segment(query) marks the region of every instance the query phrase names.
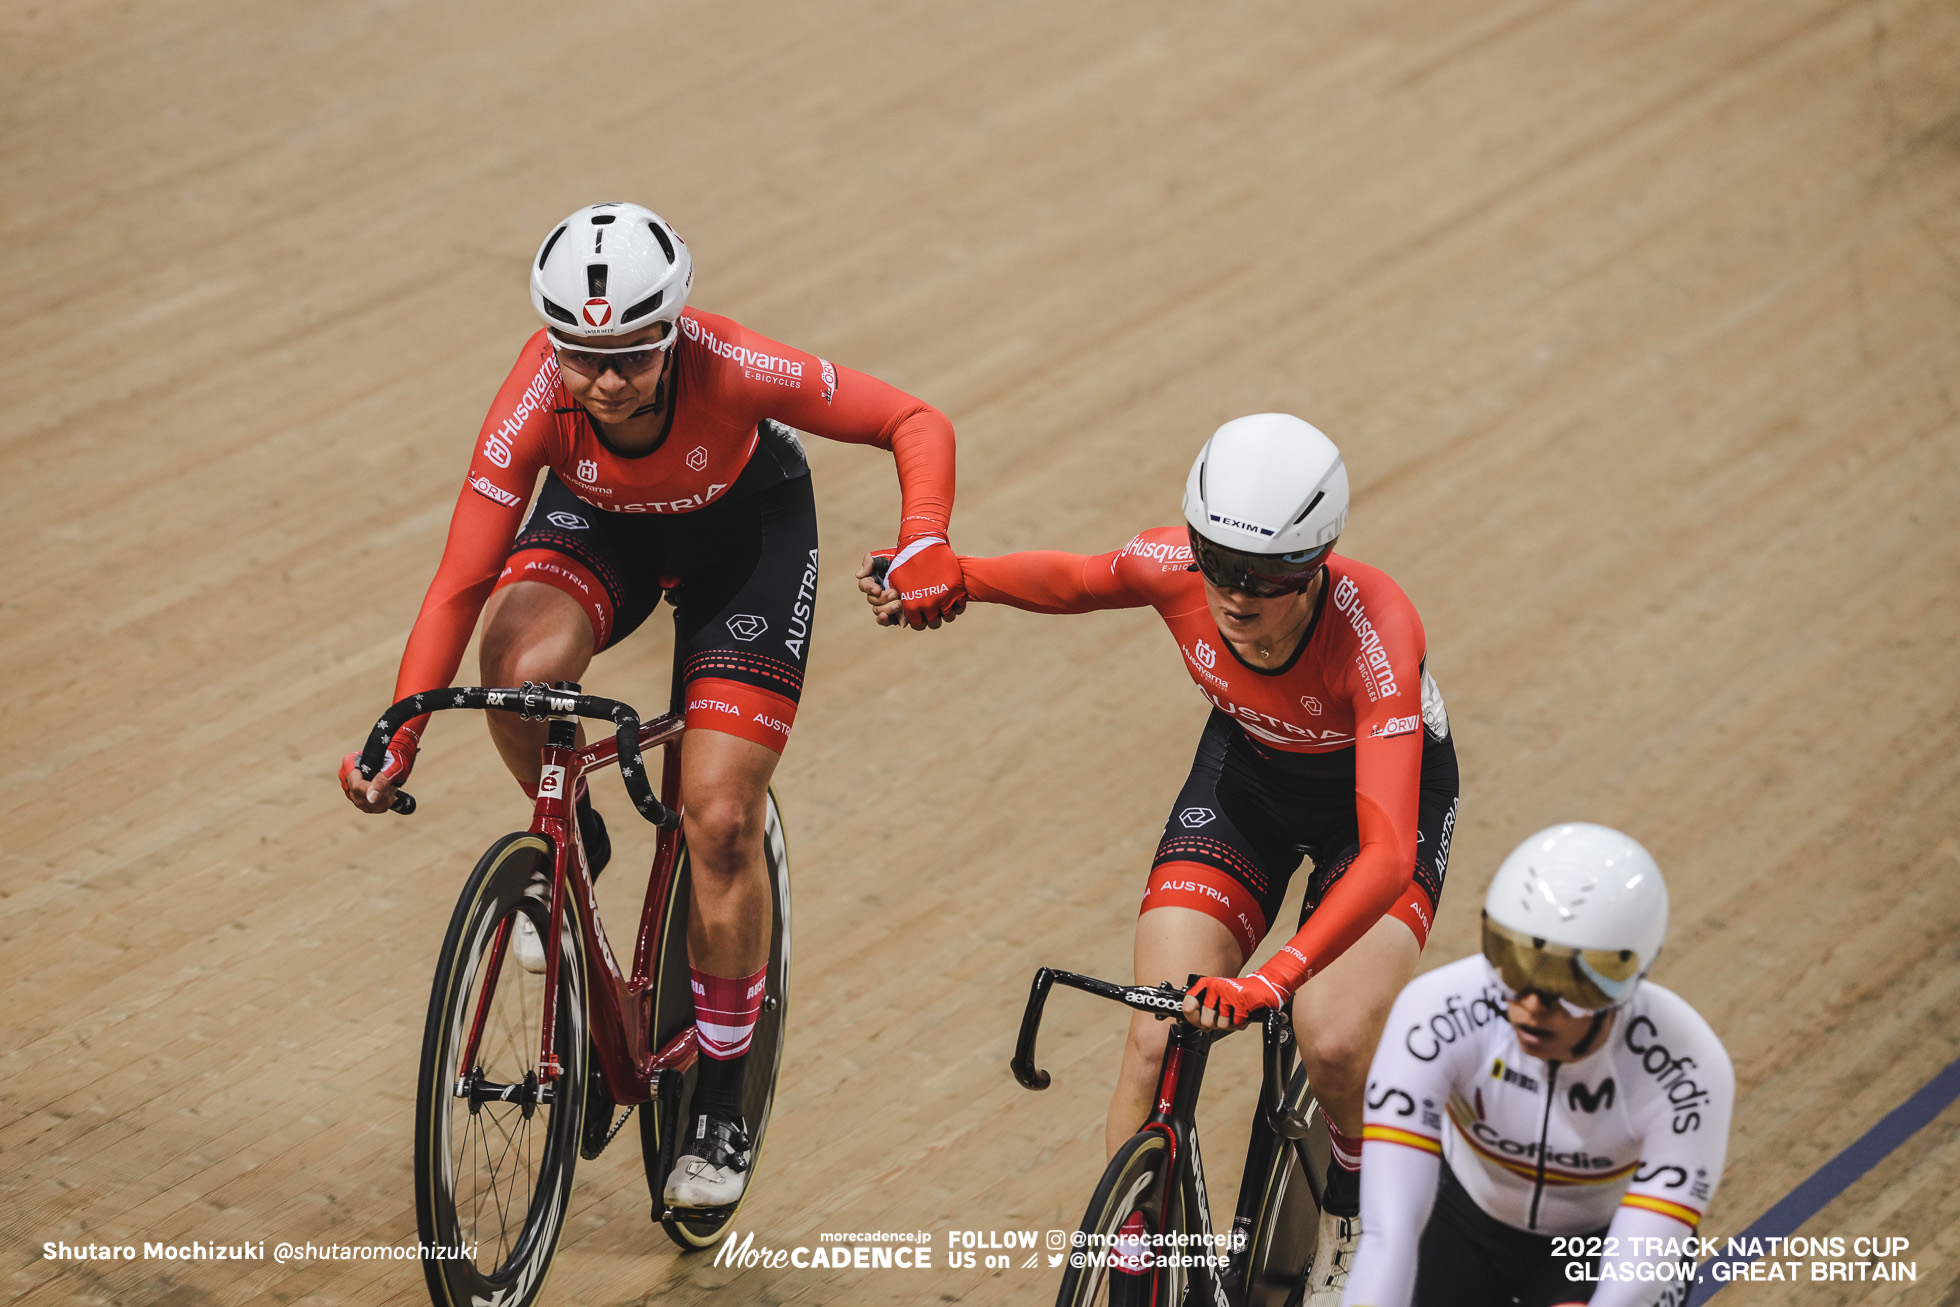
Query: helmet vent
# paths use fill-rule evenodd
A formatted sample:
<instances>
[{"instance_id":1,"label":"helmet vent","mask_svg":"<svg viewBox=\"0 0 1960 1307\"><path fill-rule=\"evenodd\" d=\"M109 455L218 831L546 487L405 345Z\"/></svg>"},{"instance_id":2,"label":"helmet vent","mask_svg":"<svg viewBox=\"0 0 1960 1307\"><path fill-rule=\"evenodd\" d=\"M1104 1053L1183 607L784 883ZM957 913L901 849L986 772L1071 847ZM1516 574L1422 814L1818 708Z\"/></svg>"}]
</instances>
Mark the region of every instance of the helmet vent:
<instances>
[{"instance_id":1,"label":"helmet vent","mask_svg":"<svg viewBox=\"0 0 1960 1307\"><path fill-rule=\"evenodd\" d=\"M1325 497L1325 491L1321 490L1316 492L1290 525L1297 525L1304 520Z\"/></svg>"},{"instance_id":2,"label":"helmet vent","mask_svg":"<svg viewBox=\"0 0 1960 1307\"><path fill-rule=\"evenodd\" d=\"M547 240L541 249L537 264L538 268L542 270L558 239L563 236L569 224L559 226Z\"/></svg>"},{"instance_id":3,"label":"helmet vent","mask_svg":"<svg viewBox=\"0 0 1960 1307\"><path fill-rule=\"evenodd\" d=\"M658 223L649 221L647 225L655 239L661 247L670 265L676 261L675 251L670 239Z\"/></svg>"},{"instance_id":4,"label":"helmet vent","mask_svg":"<svg viewBox=\"0 0 1960 1307\"><path fill-rule=\"evenodd\" d=\"M541 297L541 301L548 315L563 322L577 326L577 320L574 315L549 299Z\"/></svg>"},{"instance_id":5,"label":"helmet vent","mask_svg":"<svg viewBox=\"0 0 1960 1307\"><path fill-rule=\"evenodd\" d=\"M598 214L592 216L589 221L595 226L601 226L610 224L616 221L616 215L606 214Z\"/></svg>"},{"instance_id":6,"label":"helmet vent","mask_svg":"<svg viewBox=\"0 0 1960 1307\"><path fill-rule=\"evenodd\" d=\"M607 295L607 288L609 265L603 263L587 264L586 270L588 285L588 295L595 298L601 298Z\"/></svg>"},{"instance_id":7,"label":"helmet vent","mask_svg":"<svg viewBox=\"0 0 1960 1307\"><path fill-rule=\"evenodd\" d=\"M622 325L635 320L659 308L664 298L664 290L657 290L652 296L630 307L621 318Z\"/></svg>"}]
</instances>

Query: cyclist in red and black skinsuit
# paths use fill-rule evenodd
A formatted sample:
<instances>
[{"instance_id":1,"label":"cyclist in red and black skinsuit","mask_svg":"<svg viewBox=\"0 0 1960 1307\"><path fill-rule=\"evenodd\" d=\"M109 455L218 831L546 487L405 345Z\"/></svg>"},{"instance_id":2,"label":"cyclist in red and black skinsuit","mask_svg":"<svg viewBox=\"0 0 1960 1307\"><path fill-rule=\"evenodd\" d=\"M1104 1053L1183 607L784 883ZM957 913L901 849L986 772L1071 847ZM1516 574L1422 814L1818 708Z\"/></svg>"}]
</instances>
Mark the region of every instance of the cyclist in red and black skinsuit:
<instances>
[{"instance_id":1,"label":"cyclist in red and black skinsuit","mask_svg":"<svg viewBox=\"0 0 1960 1307\"><path fill-rule=\"evenodd\" d=\"M1195 987L1186 1011L1204 1025L1238 1025L1254 1010L1294 1000L1301 1053L1336 1138L1328 1209L1350 1219L1356 1214L1363 1097L1369 1063L1395 996L1411 976L1436 914L1458 803L1457 767L1442 698L1427 673L1424 629L1409 599L1384 572L1331 552L1347 513L1347 478L1332 443L1298 418L1262 414L1221 427L1194 466L1185 505L1189 525L1145 530L1116 552L1091 556L1042 551L960 560L970 599L1051 614L1151 606L1168 626L1194 684L1212 707L1191 773L1171 810L1142 902L1135 947L1136 983L1184 982L1189 974L1234 978L1269 928L1303 854L1314 862L1299 930L1273 960L1245 979L1209 979ZM1137 1130L1149 1111L1167 1034L1162 1023L1143 1015L1134 1021L1107 1123L1111 1152ZM894 593L864 579L860 585L880 615L898 613ZM1352 1229L1332 1234L1352 1248Z\"/></svg>"},{"instance_id":2,"label":"cyclist in red and black skinsuit","mask_svg":"<svg viewBox=\"0 0 1960 1307\"><path fill-rule=\"evenodd\" d=\"M638 206L614 204L581 209L546 238L533 271L533 300L548 325L527 341L484 422L455 507L442 559L411 632L395 686L396 699L451 684L481 613L481 678L488 685L580 680L593 655L630 635L666 595L676 610L676 678L686 701L680 784L692 873L689 949L703 1054L693 1108L714 1121L688 1134L714 1142L687 1177L688 1149L666 1197L678 1206L732 1202L745 1182L747 1142L739 1111L742 1065L761 999L771 920L762 848L766 788L793 724L807 662L818 567L818 538L808 465L793 428L894 453L903 499L899 536L905 621L921 628L952 620L965 601L957 563L946 539L954 489L954 431L939 410L872 377L763 337L726 318L684 307L693 272L685 244L661 218ZM413 763L426 716L403 725L373 782L341 770L348 796L362 811L385 812ZM546 724L487 713L492 738L517 781L535 795ZM577 810L596 874L610 845L583 792Z\"/></svg>"}]
</instances>

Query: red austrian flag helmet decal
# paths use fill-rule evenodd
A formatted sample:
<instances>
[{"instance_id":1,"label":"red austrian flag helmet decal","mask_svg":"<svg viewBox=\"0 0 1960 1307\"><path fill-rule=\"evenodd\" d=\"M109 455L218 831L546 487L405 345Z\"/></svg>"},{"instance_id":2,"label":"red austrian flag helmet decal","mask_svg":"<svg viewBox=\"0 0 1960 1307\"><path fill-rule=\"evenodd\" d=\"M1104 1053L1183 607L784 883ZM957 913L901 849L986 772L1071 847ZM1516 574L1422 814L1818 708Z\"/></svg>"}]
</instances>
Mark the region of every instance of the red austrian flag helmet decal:
<instances>
[{"instance_id":1,"label":"red austrian flag helmet decal","mask_svg":"<svg viewBox=\"0 0 1960 1307\"><path fill-rule=\"evenodd\" d=\"M603 328L610 324L613 312L611 303L605 298L594 297L586 300L583 306L582 312L585 324L597 328Z\"/></svg>"}]
</instances>

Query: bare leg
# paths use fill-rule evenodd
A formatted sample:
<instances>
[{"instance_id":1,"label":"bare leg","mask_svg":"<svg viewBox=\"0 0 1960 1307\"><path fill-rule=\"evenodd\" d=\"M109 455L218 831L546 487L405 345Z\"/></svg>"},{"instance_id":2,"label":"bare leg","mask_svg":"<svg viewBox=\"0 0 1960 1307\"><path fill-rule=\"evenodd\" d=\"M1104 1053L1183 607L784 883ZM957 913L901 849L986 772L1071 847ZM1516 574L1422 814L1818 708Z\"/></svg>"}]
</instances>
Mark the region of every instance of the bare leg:
<instances>
[{"instance_id":1,"label":"bare leg","mask_svg":"<svg viewBox=\"0 0 1960 1307\"><path fill-rule=\"evenodd\" d=\"M751 741L714 731L689 730L682 741L681 788L692 876L692 907L688 922L689 959L697 969L714 976L741 977L761 970L767 963L770 933L770 893L762 856L766 790L779 758L773 750Z\"/></svg>"},{"instance_id":2,"label":"bare leg","mask_svg":"<svg viewBox=\"0 0 1960 1307\"><path fill-rule=\"evenodd\" d=\"M1134 946L1135 983L1149 986L1168 980L1181 987L1191 974L1236 976L1245 956L1232 932L1215 918L1193 909L1167 906L1149 910L1139 917ZM1141 1012L1133 1014L1106 1126L1106 1147L1111 1154L1142 1125L1151 1110L1169 1029L1168 1024Z\"/></svg>"},{"instance_id":3,"label":"bare leg","mask_svg":"<svg viewBox=\"0 0 1960 1307\"><path fill-rule=\"evenodd\" d=\"M592 624L577 601L555 587L537 582L518 582L493 593L487 605L480 654L481 675L486 686L513 686L527 682L581 681L595 651ZM534 792L540 773L540 754L549 724L541 721L525 721L509 713L493 712L484 714L492 739L514 778Z\"/></svg>"},{"instance_id":4,"label":"bare leg","mask_svg":"<svg viewBox=\"0 0 1960 1307\"><path fill-rule=\"evenodd\" d=\"M1302 987L1294 1000L1294 1021L1302 1060L1319 1101L1333 1124L1352 1139L1360 1140L1363 1123L1363 1101L1369 1068L1395 998L1413 975L1421 952L1412 933L1402 921L1385 915L1336 961Z\"/></svg>"}]
</instances>

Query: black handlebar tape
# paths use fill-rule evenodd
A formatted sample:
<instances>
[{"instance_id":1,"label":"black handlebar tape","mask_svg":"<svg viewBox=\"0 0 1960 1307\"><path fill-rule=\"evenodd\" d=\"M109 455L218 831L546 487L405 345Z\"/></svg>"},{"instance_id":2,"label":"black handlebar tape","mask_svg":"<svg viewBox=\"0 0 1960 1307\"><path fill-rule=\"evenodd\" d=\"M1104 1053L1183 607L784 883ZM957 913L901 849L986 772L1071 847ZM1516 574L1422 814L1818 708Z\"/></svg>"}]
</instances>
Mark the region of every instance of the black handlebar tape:
<instances>
[{"instance_id":1,"label":"black handlebar tape","mask_svg":"<svg viewBox=\"0 0 1960 1307\"><path fill-rule=\"evenodd\" d=\"M660 801L653 790L638 739L640 724L638 716L629 708L620 703L612 719L617 723L616 738L620 772L626 788L640 815L663 830L671 830L679 824L679 816Z\"/></svg>"},{"instance_id":2,"label":"black handlebar tape","mask_svg":"<svg viewBox=\"0 0 1960 1307\"><path fill-rule=\"evenodd\" d=\"M398 791L390 807L392 811L404 816L411 815L416 811L417 803L413 796L404 791Z\"/></svg>"},{"instance_id":3,"label":"black handlebar tape","mask_svg":"<svg viewBox=\"0 0 1960 1307\"><path fill-rule=\"evenodd\" d=\"M1016 1079L1027 1090L1044 1090L1052 1083L1049 1073L1034 1066L1035 1045L1047 995L1052 987L1055 975L1049 968L1038 968L1034 977L1023 1017L1015 1051L1010 1064Z\"/></svg>"},{"instance_id":4,"label":"black handlebar tape","mask_svg":"<svg viewBox=\"0 0 1960 1307\"><path fill-rule=\"evenodd\" d=\"M1034 1061L1035 1044L1048 993L1057 983L1118 1002L1136 1010L1149 1012L1160 1020L1176 1017L1181 1011L1185 991L1169 987L1127 986L1067 971L1042 967L1035 973L1010 1066L1018 1082L1030 1090L1045 1089L1050 1083L1050 1074L1037 1068Z\"/></svg>"}]
</instances>

